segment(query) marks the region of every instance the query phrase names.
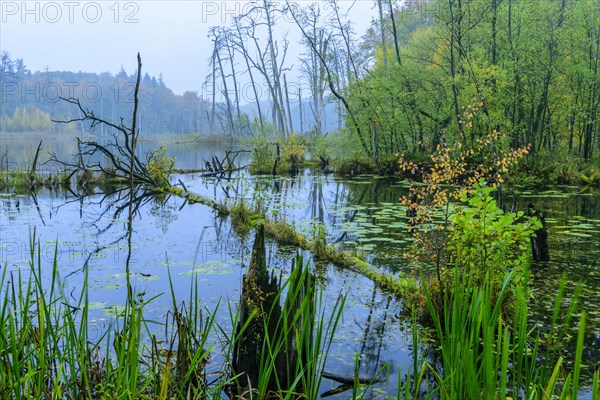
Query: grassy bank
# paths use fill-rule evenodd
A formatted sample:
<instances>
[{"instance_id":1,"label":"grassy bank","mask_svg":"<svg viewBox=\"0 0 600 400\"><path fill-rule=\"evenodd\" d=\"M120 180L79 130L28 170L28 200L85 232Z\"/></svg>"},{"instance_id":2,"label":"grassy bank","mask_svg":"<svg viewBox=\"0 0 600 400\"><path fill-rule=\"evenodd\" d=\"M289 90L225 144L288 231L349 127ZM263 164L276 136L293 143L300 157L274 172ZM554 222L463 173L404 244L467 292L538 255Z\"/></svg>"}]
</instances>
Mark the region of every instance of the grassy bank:
<instances>
[{"instance_id":1,"label":"grassy bank","mask_svg":"<svg viewBox=\"0 0 600 400\"><path fill-rule=\"evenodd\" d=\"M419 356L415 355L412 369L406 377L399 376L398 398L415 398L470 399L576 399L581 390L594 400L600 398L599 371L583 371L584 365L582 361L586 314L577 312L577 293L571 298L564 298L565 280L563 280L554 304L554 312L546 327L536 326L532 328L528 321L527 291L520 285L516 294L511 294L509 288L514 277L510 273L505 276L501 292L495 292L489 284L475 285L469 280L465 281L457 271L454 275L452 295L445 295L441 312L435 305L430 293L426 290L427 301L434 323L432 340L436 349L428 355ZM566 359L561 346L569 337L569 327L577 323L575 352ZM512 317L503 313L503 303L508 297L513 297L515 312ZM413 324L413 342L416 349L419 342L418 329ZM587 386L583 390L583 381Z\"/></svg>"},{"instance_id":2,"label":"grassy bank","mask_svg":"<svg viewBox=\"0 0 600 400\"><path fill-rule=\"evenodd\" d=\"M112 321L99 335L92 335L87 272L83 279L81 292L66 295L55 256L52 266L42 264L40 244L33 239L29 270L10 273L4 267L0 282L0 399L97 399L192 399L205 398L220 399L225 392L252 398L273 398L270 394L276 392L275 398L317 397L329 347L338 321L343 301L328 315L322 314L317 285L309 285L315 293L301 299L296 297L310 279L308 270L299 258L286 282L273 294L273 304L260 304L251 309L242 326L238 325L239 311L228 304L232 327L238 327L235 332L228 332L216 322L217 309L206 312L196 283L192 283L189 298L180 304L172 284L170 292L147 300L140 293L126 298L124 306L116 308ZM252 321L258 318L276 329L266 330L254 357L260 356L258 381L248 388L240 372L232 370L231 360L236 351L234 347ZM277 354L293 344L286 341L293 329L296 347L305 355L296 359L298 375L294 376L289 386L272 388L271 382L281 366L276 364ZM148 311L159 296L167 295L171 304L164 320L152 320L147 317ZM307 312L314 318L309 329L294 322L306 317ZM225 361L222 365L210 365L210 359L217 354ZM275 304L281 305L279 313L274 314ZM271 319L276 314L281 320Z\"/></svg>"},{"instance_id":3,"label":"grassy bank","mask_svg":"<svg viewBox=\"0 0 600 400\"><path fill-rule=\"evenodd\" d=\"M81 399L157 399L222 398L224 392L237 393L243 398L299 398L316 399L320 391L321 376L343 307L343 301L328 315L319 313L310 330L304 325L288 325L283 321L299 321L302 316L321 309L306 302L299 306L294 297L310 278L301 261L297 261L290 277L273 299L284 308L277 321L266 320L266 324L281 327L267 332L281 332L264 338L260 347L259 381L252 387L240 387L227 362L219 366L211 365L209 360L219 353L227 361L233 354L233 345L253 318L271 314L274 307L264 304L251 312L250 319L235 333L227 332L216 323L216 310L205 312L197 288L193 283L188 299L180 303L172 286L169 294L171 308L164 320L150 320L146 312L156 298L146 300L137 295L123 307L100 335L92 337L90 329L90 302L87 290L87 274L83 279L81 292L65 295L56 259L50 266L42 264L39 244L33 240L29 271L10 272L4 267L0 283L0 397L6 399L74 398ZM506 275L501 293L492 292L489 285L475 286L456 274L453 295L445 297L443 312L437 311L426 292L435 324L428 340L433 346L423 345L418 324L412 323L414 354L410 371L398 371L397 392L387 398L496 399L501 398L548 399L554 398L575 399L582 388L595 400L600 399L600 387L598 371L590 375L582 370L583 336L586 313L578 313L577 296L566 300L563 285L555 301L554 314L547 327L531 327L528 322L527 293L519 290L516 295L517 311L511 319L503 314L500 305L507 294L512 275ZM296 345L306 350L305 356L296 359L299 374L290 386L265 391L275 374L277 354L287 348L290 329L295 330ZM559 344L567 337L572 323L578 324L575 352L570 360L565 359ZM348 398L361 398L370 388L370 382L350 379ZM229 305L233 327L240 315ZM222 338L223 348L212 344L217 336Z\"/></svg>"},{"instance_id":4,"label":"grassy bank","mask_svg":"<svg viewBox=\"0 0 600 400\"><path fill-rule=\"evenodd\" d=\"M575 185L596 187L600 187L600 156L597 156L591 160L586 161L579 157L567 154L540 153L535 161L528 158L521 163L518 169L510 177L510 183L526 185Z\"/></svg>"},{"instance_id":5,"label":"grassy bank","mask_svg":"<svg viewBox=\"0 0 600 400\"><path fill-rule=\"evenodd\" d=\"M434 151L424 147L421 152L415 151L402 154L403 160L414 165L414 173L407 173L399 164L400 154L381 156L378 160L379 168L373 157L357 151L357 144L343 132L333 132L324 137L314 138L299 135L285 139L255 139L246 145L254 150L250 173L267 174L274 170L279 174L290 173L290 165L294 164L302 168L324 169L342 176L377 175L388 176L403 179L420 180L433 166L430 156ZM506 177L508 183L536 185L565 185L600 186L600 160L599 156L587 161L573 154L543 151L536 154L535 159L528 157L522 160L518 167L510 170ZM466 160L471 164L476 164L482 160ZM279 145L279 163L274 163L278 156L277 147Z\"/></svg>"}]
</instances>

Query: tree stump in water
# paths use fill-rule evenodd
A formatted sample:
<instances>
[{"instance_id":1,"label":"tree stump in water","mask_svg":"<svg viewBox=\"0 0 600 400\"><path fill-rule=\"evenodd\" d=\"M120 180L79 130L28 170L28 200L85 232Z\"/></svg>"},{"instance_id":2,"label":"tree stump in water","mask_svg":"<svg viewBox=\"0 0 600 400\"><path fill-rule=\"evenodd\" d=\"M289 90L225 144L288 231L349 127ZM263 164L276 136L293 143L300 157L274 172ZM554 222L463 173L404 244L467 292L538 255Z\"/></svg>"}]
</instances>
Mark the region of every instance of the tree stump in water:
<instances>
[{"instance_id":1,"label":"tree stump in water","mask_svg":"<svg viewBox=\"0 0 600 400\"><path fill-rule=\"evenodd\" d=\"M532 256L534 261L548 261L550 260L548 244L548 236L547 229L544 217L542 213L534 207L533 203L529 203L528 208L528 215L531 217L536 217L542 222L542 227L535 231L535 235L531 237L532 251Z\"/></svg>"},{"instance_id":2,"label":"tree stump in water","mask_svg":"<svg viewBox=\"0 0 600 400\"><path fill-rule=\"evenodd\" d=\"M312 344L303 344L306 348L298 348L295 335L302 329L309 331L302 336L312 340L312 331L314 324L314 291L310 273L302 268L302 258L295 259L287 288L288 293L282 308L279 295L280 281L267 271L264 235L264 224L258 224L250 264L243 278L239 318L236 330L232 362L234 375L242 374L236 379L238 394L258 386L259 372L267 370L266 365L273 364L274 368L268 380L267 392L276 392L280 389L290 388L295 384L294 390L301 391L301 385L295 381L297 376L308 363L308 355ZM274 359L261 361L261 357L270 357L265 353L267 336L271 347L277 349Z\"/></svg>"},{"instance_id":3,"label":"tree stump in water","mask_svg":"<svg viewBox=\"0 0 600 400\"><path fill-rule=\"evenodd\" d=\"M236 332L237 340L234 346L232 364L235 374L243 374L238 380L241 387L251 384L253 388L258 384L260 365L260 359L266 332L265 331L269 318L268 314L274 301L279 285L276 279L268 274L266 263L266 255L264 237L264 225L258 224L250 264L247 272L243 278L240 306L240 314ZM280 308L278 304L272 309L272 314L280 314ZM245 325L246 329L242 330Z\"/></svg>"}]
</instances>

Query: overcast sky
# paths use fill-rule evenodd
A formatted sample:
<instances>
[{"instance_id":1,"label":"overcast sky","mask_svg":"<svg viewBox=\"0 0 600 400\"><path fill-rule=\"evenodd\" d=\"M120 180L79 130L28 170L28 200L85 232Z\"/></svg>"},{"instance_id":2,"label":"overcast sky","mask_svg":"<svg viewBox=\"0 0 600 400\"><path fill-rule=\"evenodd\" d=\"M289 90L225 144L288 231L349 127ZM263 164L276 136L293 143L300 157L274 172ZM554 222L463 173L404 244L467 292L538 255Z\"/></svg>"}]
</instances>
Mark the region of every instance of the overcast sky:
<instances>
[{"instance_id":1,"label":"overcast sky","mask_svg":"<svg viewBox=\"0 0 600 400\"><path fill-rule=\"evenodd\" d=\"M0 0L0 50L9 52L12 58L23 58L30 71L41 71L47 67L51 70L61 70L117 73L122 65L129 74L136 69L135 57L138 51L142 54L143 71L155 76L162 72L166 83L176 93L180 94L187 90L194 90L201 93L211 51L211 41L206 37L210 27L220 25L229 26L231 17L244 11L250 2L242 1L200 1L196 0L178 1L156 0L126 1L13 1ZM363 35L375 13L372 0L339 0L340 9L347 11L357 33ZM290 49L288 59L297 65L296 60L301 51L298 42L300 38L297 27L291 21L279 20L278 31L280 35L285 31L289 32ZM320 3L326 16L331 10L326 2L315 0ZM310 4L310 0L299 1L302 6Z\"/></svg>"}]
</instances>

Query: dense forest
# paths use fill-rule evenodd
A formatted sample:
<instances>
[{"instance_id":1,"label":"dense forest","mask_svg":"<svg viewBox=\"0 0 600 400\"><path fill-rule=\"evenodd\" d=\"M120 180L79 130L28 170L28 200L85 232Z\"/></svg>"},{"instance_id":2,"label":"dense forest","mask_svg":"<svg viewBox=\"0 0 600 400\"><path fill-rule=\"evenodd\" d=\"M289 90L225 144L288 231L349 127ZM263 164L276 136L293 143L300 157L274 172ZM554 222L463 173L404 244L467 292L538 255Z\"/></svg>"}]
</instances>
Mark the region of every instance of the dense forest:
<instances>
[{"instance_id":1,"label":"dense forest","mask_svg":"<svg viewBox=\"0 0 600 400\"><path fill-rule=\"evenodd\" d=\"M350 137L348 148L369 158L381 172L381 162L399 153L423 153L443 142L470 145L476 138L496 130L504 133L509 145L515 147L531 144L530 159L535 160L539 154L573 154L589 161L600 146L599 110L600 100L599 51L600 45L600 3L594 0L533 2L520 0L490 0L486 1L448 0L409 1L378 0L374 3L379 15L366 34L359 39L335 2L324 3L327 7L290 5L281 9L269 1L255 2L249 12L236 18L229 28L213 28L209 34L214 43L212 81L235 88L225 100L230 127L240 126L236 77L243 72L270 89L271 112L258 112L285 136L299 128L294 125L289 102L308 103L314 121L319 121L326 101L334 101L344 118L342 134ZM274 38L274 28L280 19L294 20L301 33L304 52L300 60L303 85L295 90L289 89L285 72L294 62L285 58L289 43ZM318 122L307 130L318 135L322 133Z\"/></svg>"},{"instance_id":2,"label":"dense forest","mask_svg":"<svg viewBox=\"0 0 600 400\"><path fill-rule=\"evenodd\" d=\"M391 1L378 0L380 18L362 43L368 48L375 49L371 68L351 68L347 92L348 114L353 122L353 132L366 152L376 159L399 151L416 150L423 142L435 145L441 142L471 144L476 137L497 130L505 133L512 147L530 144L532 160L538 153L575 154L589 160L600 147L600 80L599 67L600 31L600 3L594 0L537 2L514 0L467 1L457 0L407 2L398 10Z\"/></svg>"}]
</instances>

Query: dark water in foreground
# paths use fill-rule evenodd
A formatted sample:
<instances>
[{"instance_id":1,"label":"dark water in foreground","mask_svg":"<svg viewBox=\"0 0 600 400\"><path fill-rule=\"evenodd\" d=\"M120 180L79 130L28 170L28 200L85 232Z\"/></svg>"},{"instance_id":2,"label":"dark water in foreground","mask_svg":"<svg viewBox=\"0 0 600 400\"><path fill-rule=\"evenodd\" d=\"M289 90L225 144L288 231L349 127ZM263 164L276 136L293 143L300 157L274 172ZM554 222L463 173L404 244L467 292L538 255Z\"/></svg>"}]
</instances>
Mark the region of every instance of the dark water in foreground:
<instances>
[{"instance_id":1,"label":"dark water in foreground","mask_svg":"<svg viewBox=\"0 0 600 400\"><path fill-rule=\"evenodd\" d=\"M295 178L252 177L242 172L227 182L200 178L193 175L177 176L191 190L230 204L243 198L248 202L258 201L271 217L288 219L299 229L310 235L319 221L327 226L328 241L348 250L354 250L390 273L410 273L415 267L401 256L411 242L405 226L405 211L398 200L406 190L406 184L365 177L347 180L307 172ZM93 329L99 336L125 300L126 212L117 211L126 204L118 195L95 194L80 200L71 195L42 190L34 197L3 193L0 198L0 268L28 270L30 236L34 230L40 239L44 264L50 268L56 247L61 276L65 279L66 293L78 293L84 274L82 268L88 257L90 298L93 309ZM210 310L220 304L218 319L226 327L230 316L225 302L239 302L242 275L249 262L253 233L241 238L234 232L228 219L220 219L209 207L185 204L182 199L171 197L160 199L147 197L141 200L134 224L133 285L148 298L169 290L167 273L170 269L176 293L186 300L194 277L198 277L203 302ZM533 319L543 326L548 318L560 277L567 275L569 291L578 283L583 284L582 305L588 315L584 358L586 365L600 367L600 193L574 187L555 187L541 189L513 188L505 197L512 204L512 192L517 196L520 210L531 201L546 214L549 228L551 262L534 266ZM340 293L349 295L326 371L341 375L351 376L358 361L360 376L373 376L385 363L390 365L390 379L371 388L365 398L380 398L396 389L398 367L406 371L411 364L412 346L407 322L398 317L401 305L376 288L370 281L351 272L324 265L316 268L324 289L325 307L330 307ZM218 149L169 146L181 169L198 167ZM289 270L295 250L267 241L269 267L285 276ZM37 144L7 142L9 154L15 154L14 163L25 163ZM150 317L162 318L171 300L163 295L152 304ZM54 149L70 155L70 145L55 142ZM324 380L323 392L337 385ZM334 398L347 398L347 392Z\"/></svg>"}]
</instances>

